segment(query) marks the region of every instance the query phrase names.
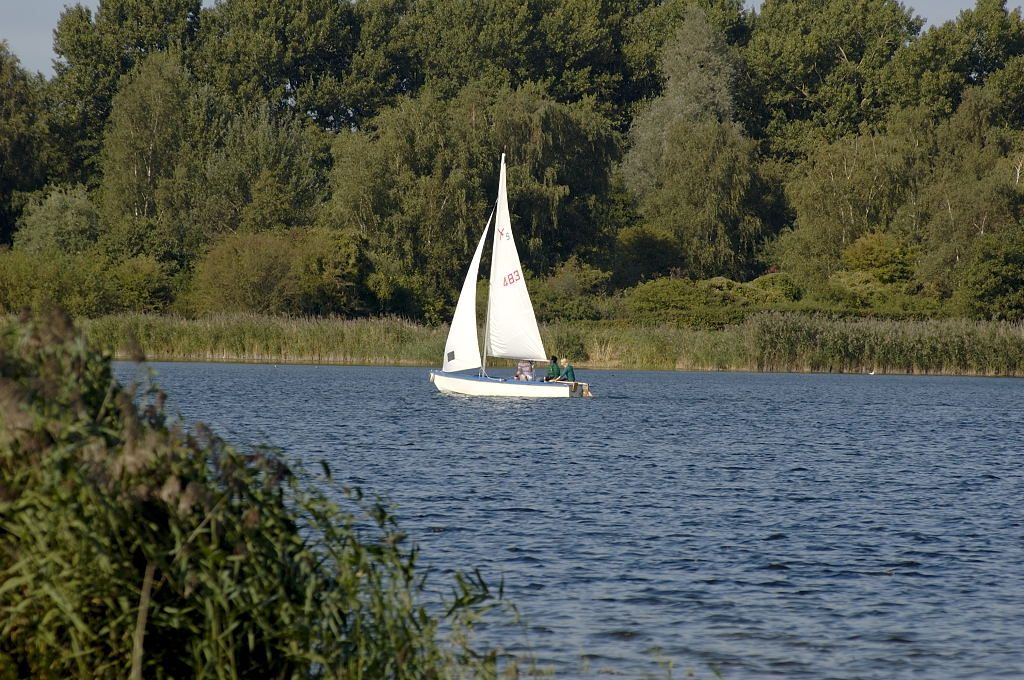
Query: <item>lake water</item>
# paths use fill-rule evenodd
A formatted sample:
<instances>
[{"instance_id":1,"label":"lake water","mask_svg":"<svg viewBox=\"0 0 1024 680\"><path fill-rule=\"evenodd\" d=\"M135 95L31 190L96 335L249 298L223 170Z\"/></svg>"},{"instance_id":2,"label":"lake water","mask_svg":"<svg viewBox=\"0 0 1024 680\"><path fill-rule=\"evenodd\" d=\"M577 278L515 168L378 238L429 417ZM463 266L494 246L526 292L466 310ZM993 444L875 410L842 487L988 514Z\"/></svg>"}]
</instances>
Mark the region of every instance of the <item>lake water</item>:
<instances>
[{"instance_id":1,"label":"lake water","mask_svg":"<svg viewBox=\"0 0 1024 680\"><path fill-rule=\"evenodd\" d=\"M500 401L443 396L428 383L426 369L218 364L155 364L159 383L170 393L170 409L189 421L202 420L237 444L272 443L307 461L328 460L337 478L387 496L397 505L400 523L422 547L425 564L478 568L518 606L525 624L497 633L506 649L528 654L561 677L646 676L752 678L1024 678L1024 380L970 378L579 371L594 386L595 400ZM134 375L132 365L116 365L122 380ZM449 577L436 572L429 582L440 589Z\"/></svg>"}]
</instances>

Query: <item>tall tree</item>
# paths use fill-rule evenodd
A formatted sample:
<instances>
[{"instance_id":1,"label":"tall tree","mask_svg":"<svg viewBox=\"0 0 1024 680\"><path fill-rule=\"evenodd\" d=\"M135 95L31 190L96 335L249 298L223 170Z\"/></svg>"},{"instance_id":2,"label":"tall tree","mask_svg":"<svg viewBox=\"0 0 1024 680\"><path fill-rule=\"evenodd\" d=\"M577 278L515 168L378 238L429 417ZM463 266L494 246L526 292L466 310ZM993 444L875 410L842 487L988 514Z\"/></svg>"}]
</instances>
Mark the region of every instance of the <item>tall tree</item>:
<instances>
[{"instance_id":1,"label":"tall tree","mask_svg":"<svg viewBox=\"0 0 1024 680\"><path fill-rule=\"evenodd\" d=\"M371 0L356 4L360 36L346 88L356 107L375 97L363 75L383 76L377 107L403 92L415 92L426 85L436 97L451 98L470 82L488 82L493 88L518 87L531 82L543 83L548 95L557 101L569 104L590 96L603 114L621 123L630 97L626 82L627 64L624 52L626 25L647 1L643 0L445 0L420 4L406 0Z\"/></svg>"},{"instance_id":2,"label":"tall tree","mask_svg":"<svg viewBox=\"0 0 1024 680\"><path fill-rule=\"evenodd\" d=\"M630 132L631 146L621 168L628 186L636 193L647 240L632 232L624 234L630 243L645 243L653 239L673 246L673 255L652 263L663 269L647 272L654 275L664 273L664 268L676 268L693 277L721 275L739 276L750 270L754 248L762 236L763 225L757 214L755 196L757 186L755 142L747 138L734 119L733 84L735 68L726 44L699 8L694 8L663 52L662 67L667 81L662 95L636 116Z\"/></svg>"},{"instance_id":3,"label":"tall tree","mask_svg":"<svg viewBox=\"0 0 1024 680\"><path fill-rule=\"evenodd\" d=\"M6 41L0 40L0 245L10 244L20 206L16 193L35 190L43 183L45 170L43 160L46 144L46 129L42 113L42 79L26 73L16 56L9 51Z\"/></svg>"},{"instance_id":4,"label":"tall tree","mask_svg":"<svg viewBox=\"0 0 1024 680\"><path fill-rule=\"evenodd\" d=\"M870 232L897 232L910 241L920 236L920 215L913 213L917 193L931 172L931 155L937 146L933 127L925 125L917 130L901 127L899 132L852 135L828 144L819 145L797 168L787 186L787 192L795 213L795 228L782 236L772 249L772 260L785 271L807 281L823 281L841 266L844 253L857 239Z\"/></svg>"},{"instance_id":5,"label":"tall tree","mask_svg":"<svg viewBox=\"0 0 1024 680\"><path fill-rule=\"evenodd\" d=\"M115 97L101 155L103 178L100 190L100 209L108 230L105 238L113 251L120 255L131 256L153 247L152 232L157 220L157 195L161 184L172 176L186 130L186 115L189 85L187 76L176 53L156 52L140 63L131 73Z\"/></svg>"},{"instance_id":6,"label":"tall tree","mask_svg":"<svg viewBox=\"0 0 1024 680\"><path fill-rule=\"evenodd\" d=\"M148 54L175 46L187 51L197 35L201 0L100 0L95 15L85 6L78 4L65 8L54 32L55 75L50 92L49 106L53 128L65 153L65 166L59 174L66 180L95 184L95 172L103 132L121 76Z\"/></svg>"},{"instance_id":7,"label":"tall tree","mask_svg":"<svg viewBox=\"0 0 1024 680\"><path fill-rule=\"evenodd\" d=\"M820 140L832 141L858 131L862 124L875 125L884 120L887 109L882 89L886 65L903 45L917 35L922 24L897 0L866 0L852 4L846 0L765 0L744 54L752 82L761 102L752 108L749 126L756 136L766 138L772 152L788 158L803 156Z\"/></svg>"},{"instance_id":8,"label":"tall tree","mask_svg":"<svg viewBox=\"0 0 1024 680\"><path fill-rule=\"evenodd\" d=\"M238 109L257 107L265 103L276 109L311 115L323 128L336 129L352 123L353 114L343 96L342 79L349 66L355 45L355 14L350 3L333 0L300 0L296 2L280 2L276 0L226 0L204 11L200 45L192 65L201 78L235 99Z\"/></svg>"},{"instance_id":9,"label":"tall tree","mask_svg":"<svg viewBox=\"0 0 1024 680\"><path fill-rule=\"evenodd\" d=\"M345 73L341 86L343 100L350 115L352 125L358 126L378 114L382 108L394 103L396 97L414 90L421 84L418 68L409 46L411 38L409 24L404 15L409 11L410 0L362 0L354 4L355 20L355 45L349 68Z\"/></svg>"},{"instance_id":10,"label":"tall tree","mask_svg":"<svg viewBox=\"0 0 1024 680\"><path fill-rule=\"evenodd\" d=\"M981 252L975 246L981 239L1015 233L1024 215L1024 132L991 124L994 106L998 109L998 103L985 96L985 88L972 88L966 92L956 113L938 129L939 150L934 159L934 171L920 193L920 215L923 226L920 238L921 249L920 276L931 288L945 296L962 284L964 272Z\"/></svg>"},{"instance_id":11,"label":"tall tree","mask_svg":"<svg viewBox=\"0 0 1024 680\"><path fill-rule=\"evenodd\" d=\"M978 0L975 8L961 12L957 19L931 29L895 54L885 73L886 97L900 107L925 106L938 119L952 115L959 105L966 87L982 84L1001 69L1014 57L1024 55L1024 25L1019 8L1008 13L1004 0Z\"/></svg>"},{"instance_id":12,"label":"tall tree","mask_svg":"<svg viewBox=\"0 0 1024 680\"><path fill-rule=\"evenodd\" d=\"M180 156L173 177L164 184L158 200L163 221L182 230L182 238L190 242L184 253L192 257L207 243L224 234L239 232L256 232L311 224L322 199L328 139L311 122L289 112L276 112L265 103L235 115L220 128L220 137L211 143L201 144ZM193 119L193 135L202 126ZM194 107L194 115L202 112L202 107Z\"/></svg>"},{"instance_id":13,"label":"tall tree","mask_svg":"<svg viewBox=\"0 0 1024 680\"><path fill-rule=\"evenodd\" d=\"M665 75L661 66L661 59L666 43L673 39L691 8L698 7L703 11L708 21L724 38L727 44L741 46L747 43L751 29L750 16L745 10L743 0L666 0L662 2L647 1L640 3L641 10L629 17L624 30L624 55L626 62L628 92L625 103L632 104L658 96L665 84Z\"/></svg>"}]
</instances>

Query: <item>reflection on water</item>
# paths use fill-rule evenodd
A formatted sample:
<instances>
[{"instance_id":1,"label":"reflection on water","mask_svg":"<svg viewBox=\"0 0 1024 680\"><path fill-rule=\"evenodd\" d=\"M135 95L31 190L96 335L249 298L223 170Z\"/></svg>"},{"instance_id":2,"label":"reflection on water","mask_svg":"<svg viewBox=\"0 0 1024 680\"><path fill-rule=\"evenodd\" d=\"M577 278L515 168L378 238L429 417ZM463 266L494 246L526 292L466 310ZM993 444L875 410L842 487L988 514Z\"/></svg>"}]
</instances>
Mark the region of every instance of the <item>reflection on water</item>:
<instances>
[{"instance_id":1,"label":"reflection on water","mask_svg":"<svg viewBox=\"0 0 1024 680\"><path fill-rule=\"evenodd\" d=\"M663 675L670 664L674 677L710 677L714 668L728 678L799 677L1024 677L1024 423L1024 380L858 376L584 372L600 396L593 400L505 401L442 396L428 383L426 369L157 363L158 381L170 392L170 407L189 421L202 419L235 443L272 443L308 461L329 460L337 478L388 497L397 505L401 524L422 545L424 562L440 567L478 568L517 604L527 625L493 633L507 649L529 653L563 677ZM121 378L133 376L133 366L118 364Z\"/></svg>"}]
</instances>

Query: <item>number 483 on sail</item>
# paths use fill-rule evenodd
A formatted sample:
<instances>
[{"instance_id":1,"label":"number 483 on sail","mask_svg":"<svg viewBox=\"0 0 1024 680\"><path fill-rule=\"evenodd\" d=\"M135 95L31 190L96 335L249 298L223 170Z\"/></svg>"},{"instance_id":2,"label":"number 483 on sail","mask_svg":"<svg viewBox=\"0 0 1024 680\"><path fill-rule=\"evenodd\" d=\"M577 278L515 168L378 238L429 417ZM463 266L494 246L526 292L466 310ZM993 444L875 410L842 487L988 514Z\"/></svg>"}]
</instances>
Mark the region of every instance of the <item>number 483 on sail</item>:
<instances>
[{"instance_id":1,"label":"number 483 on sail","mask_svg":"<svg viewBox=\"0 0 1024 680\"><path fill-rule=\"evenodd\" d=\"M503 280L503 285L505 286L512 285L517 282L521 280L521 276L519 270L517 269L512 272L506 275Z\"/></svg>"}]
</instances>

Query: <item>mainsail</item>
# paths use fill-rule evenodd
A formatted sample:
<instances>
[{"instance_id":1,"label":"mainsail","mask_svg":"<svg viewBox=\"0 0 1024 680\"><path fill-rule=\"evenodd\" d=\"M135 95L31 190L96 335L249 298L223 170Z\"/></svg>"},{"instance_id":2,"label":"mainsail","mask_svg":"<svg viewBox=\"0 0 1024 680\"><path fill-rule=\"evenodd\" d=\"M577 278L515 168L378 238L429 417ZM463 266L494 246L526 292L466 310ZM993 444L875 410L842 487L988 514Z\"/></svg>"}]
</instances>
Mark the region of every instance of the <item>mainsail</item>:
<instances>
[{"instance_id":1,"label":"mainsail","mask_svg":"<svg viewBox=\"0 0 1024 680\"><path fill-rule=\"evenodd\" d=\"M539 332L512 232L506 190L506 176L505 157L502 153L500 172L489 289L489 297L485 354L494 357L542 361L547 358Z\"/></svg>"},{"instance_id":2,"label":"mainsail","mask_svg":"<svg viewBox=\"0 0 1024 680\"><path fill-rule=\"evenodd\" d=\"M446 343L442 371L448 372L480 368L481 362L477 330L476 307L476 287L479 267L486 238L493 216L492 212L476 249L464 282L451 325Z\"/></svg>"}]
</instances>

